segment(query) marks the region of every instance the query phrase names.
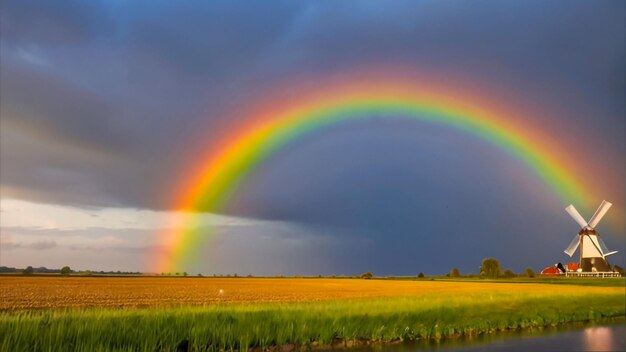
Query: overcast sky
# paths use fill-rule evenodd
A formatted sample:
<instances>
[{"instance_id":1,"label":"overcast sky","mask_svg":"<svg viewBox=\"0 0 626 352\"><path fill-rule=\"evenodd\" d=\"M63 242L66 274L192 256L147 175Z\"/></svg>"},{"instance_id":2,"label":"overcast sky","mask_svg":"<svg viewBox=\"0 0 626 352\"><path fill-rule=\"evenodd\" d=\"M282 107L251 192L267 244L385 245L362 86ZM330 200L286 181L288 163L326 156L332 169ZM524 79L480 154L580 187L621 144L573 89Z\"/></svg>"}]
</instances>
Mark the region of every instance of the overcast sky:
<instances>
[{"instance_id":1,"label":"overcast sky","mask_svg":"<svg viewBox=\"0 0 626 352\"><path fill-rule=\"evenodd\" d=\"M593 196L619 204L605 217L625 219L626 180L626 3L622 1L386 1L218 1L206 2L136 1L48 1L8 0L2 2L0 52L0 187L1 215L0 265L23 267L27 265L105 270L148 270L149 254L158 248L158 234L169 228L176 214L171 201L186 161L206 159L189 147L199 135L211 141L234 117L246 102L261 98L268 88L283 87L295 77L336 75L363 67L399 67L468 80L539 111L557 112L546 116L529 116L529 121L540 122L581 157L580 172L597 172L596 182L613 184L610 194ZM404 122L381 125L367 120L323 131L297 141L265 162L238 190L223 214L203 214L206 223L218 229L214 238L200 250L201 259L188 272L256 274L354 274L366 271L383 274L445 273L454 265L464 272L477 272L482 258L493 256L517 272L530 265L538 270L568 258L562 252L578 229L552 191L519 161L491 144L447 128ZM598 227L609 248L621 251L610 260L625 266L626 228L602 224ZM576 205L593 212L596 204Z\"/></svg>"}]
</instances>

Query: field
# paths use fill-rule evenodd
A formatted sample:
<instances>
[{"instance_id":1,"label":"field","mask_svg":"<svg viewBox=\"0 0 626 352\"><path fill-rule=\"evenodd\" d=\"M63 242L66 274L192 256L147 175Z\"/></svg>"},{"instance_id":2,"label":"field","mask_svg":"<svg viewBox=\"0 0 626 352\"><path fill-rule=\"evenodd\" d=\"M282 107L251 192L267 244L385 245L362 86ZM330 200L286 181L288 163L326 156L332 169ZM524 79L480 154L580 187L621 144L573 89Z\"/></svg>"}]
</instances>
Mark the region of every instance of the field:
<instances>
[{"instance_id":1,"label":"field","mask_svg":"<svg viewBox=\"0 0 626 352\"><path fill-rule=\"evenodd\" d=\"M332 279L191 278L0 277L0 350L29 350L130 350L137 351L174 350L178 347L193 350L241 350L276 346L305 348L333 344L349 345L374 341L395 341L405 339L436 338L483 333L497 330L539 327L567 322L625 316L626 311L624 279L597 279L598 287L585 280L558 281L559 285L527 282L431 281Z\"/></svg>"}]
</instances>

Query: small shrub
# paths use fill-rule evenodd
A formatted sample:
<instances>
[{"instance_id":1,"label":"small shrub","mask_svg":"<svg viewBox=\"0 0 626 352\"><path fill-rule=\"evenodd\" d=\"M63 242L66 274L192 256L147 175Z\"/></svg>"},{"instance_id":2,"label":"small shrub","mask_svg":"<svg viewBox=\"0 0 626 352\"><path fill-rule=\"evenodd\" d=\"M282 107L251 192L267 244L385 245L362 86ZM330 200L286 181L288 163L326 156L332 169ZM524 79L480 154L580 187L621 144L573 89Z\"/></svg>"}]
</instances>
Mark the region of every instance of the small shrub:
<instances>
[{"instance_id":1,"label":"small shrub","mask_svg":"<svg viewBox=\"0 0 626 352\"><path fill-rule=\"evenodd\" d=\"M511 270L510 269L506 269L503 275L504 278L514 278L516 276L514 272Z\"/></svg>"},{"instance_id":2,"label":"small shrub","mask_svg":"<svg viewBox=\"0 0 626 352\"><path fill-rule=\"evenodd\" d=\"M421 272L416 276L421 279L425 277L425 275Z\"/></svg>"},{"instance_id":3,"label":"small shrub","mask_svg":"<svg viewBox=\"0 0 626 352\"><path fill-rule=\"evenodd\" d=\"M373 276L374 275L370 272L366 272L362 274L361 274L360 278L365 279L371 279Z\"/></svg>"}]
</instances>

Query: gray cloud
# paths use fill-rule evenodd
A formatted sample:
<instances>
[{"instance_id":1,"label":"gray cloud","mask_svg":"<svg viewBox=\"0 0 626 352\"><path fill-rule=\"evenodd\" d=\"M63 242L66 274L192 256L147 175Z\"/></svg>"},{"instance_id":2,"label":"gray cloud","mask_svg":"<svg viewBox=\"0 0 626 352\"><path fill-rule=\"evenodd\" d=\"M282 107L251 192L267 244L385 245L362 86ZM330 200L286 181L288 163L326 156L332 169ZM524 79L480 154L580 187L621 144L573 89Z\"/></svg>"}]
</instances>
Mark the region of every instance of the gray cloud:
<instances>
[{"instance_id":1,"label":"gray cloud","mask_svg":"<svg viewBox=\"0 0 626 352\"><path fill-rule=\"evenodd\" d=\"M8 242L2 243L2 250L11 250L23 248L25 249L40 250L48 250L56 247L57 243L53 240L39 240L39 241L27 243L17 242Z\"/></svg>"},{"instance_id":2,"label":"gray cloud","mask_svg":"<svg viewBox=\"0 0 626 352\"><path fill-rule=\"evenodd\" d=\"M56 247L57 243L55 241L51 240L43 240L38 242L32 243L27 245L28 248L39 250L45 250L50 249Z\"/></svg>"}]
</instances>

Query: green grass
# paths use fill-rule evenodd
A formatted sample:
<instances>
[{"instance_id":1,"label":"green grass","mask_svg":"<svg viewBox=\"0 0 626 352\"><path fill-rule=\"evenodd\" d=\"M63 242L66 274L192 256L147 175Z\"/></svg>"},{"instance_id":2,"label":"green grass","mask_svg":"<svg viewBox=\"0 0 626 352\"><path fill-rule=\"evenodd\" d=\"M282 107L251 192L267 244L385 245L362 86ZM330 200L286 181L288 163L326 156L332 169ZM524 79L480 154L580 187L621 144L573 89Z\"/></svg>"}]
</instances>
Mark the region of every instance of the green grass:
<instances>
[{"instance_id":1,"label":"green grass","mask_svg":"<svg viewBox=\"0 0 626 352\"><path fill-rule=\"evenodd\" d=\"M433 281L460 282L481 282L504 283L539 283L544 284L567 285L592 286L595 287L626 287L626 278L622 277L618 278L568 277L550 277L552 276L530 278L526 277L519 277L507 279L503 278L493 279L483 279L475 277L467 277L451 278L443 276L444 277L433 277ZM423 279L411 278L411 280L425 280Z\"/></svg>"},{"instance_id":2,"label":"green grass","mask_svg":"<svg viewBox=\"0 0 626 352\"><path fill-rule=\"evenodd\" d=\"M624 293L614 292L574 296L555 293L538 295L520 292L496 295L482 293L472 295L415 297L279 304L245 304L204 307L154 308L125 310L105 309L89 309L0 312L0 351L172 351L182 341L187 340L191 350L245 350L251 347L267 347L276 345L293 344L306 346L329 344L340 339L351 341L362 339L373 341L384 341L434 338L485 333L510 329L541 327L575 321L595 320L610 317L623 317L625 313Z\"/></svg>"}]
</instances>

